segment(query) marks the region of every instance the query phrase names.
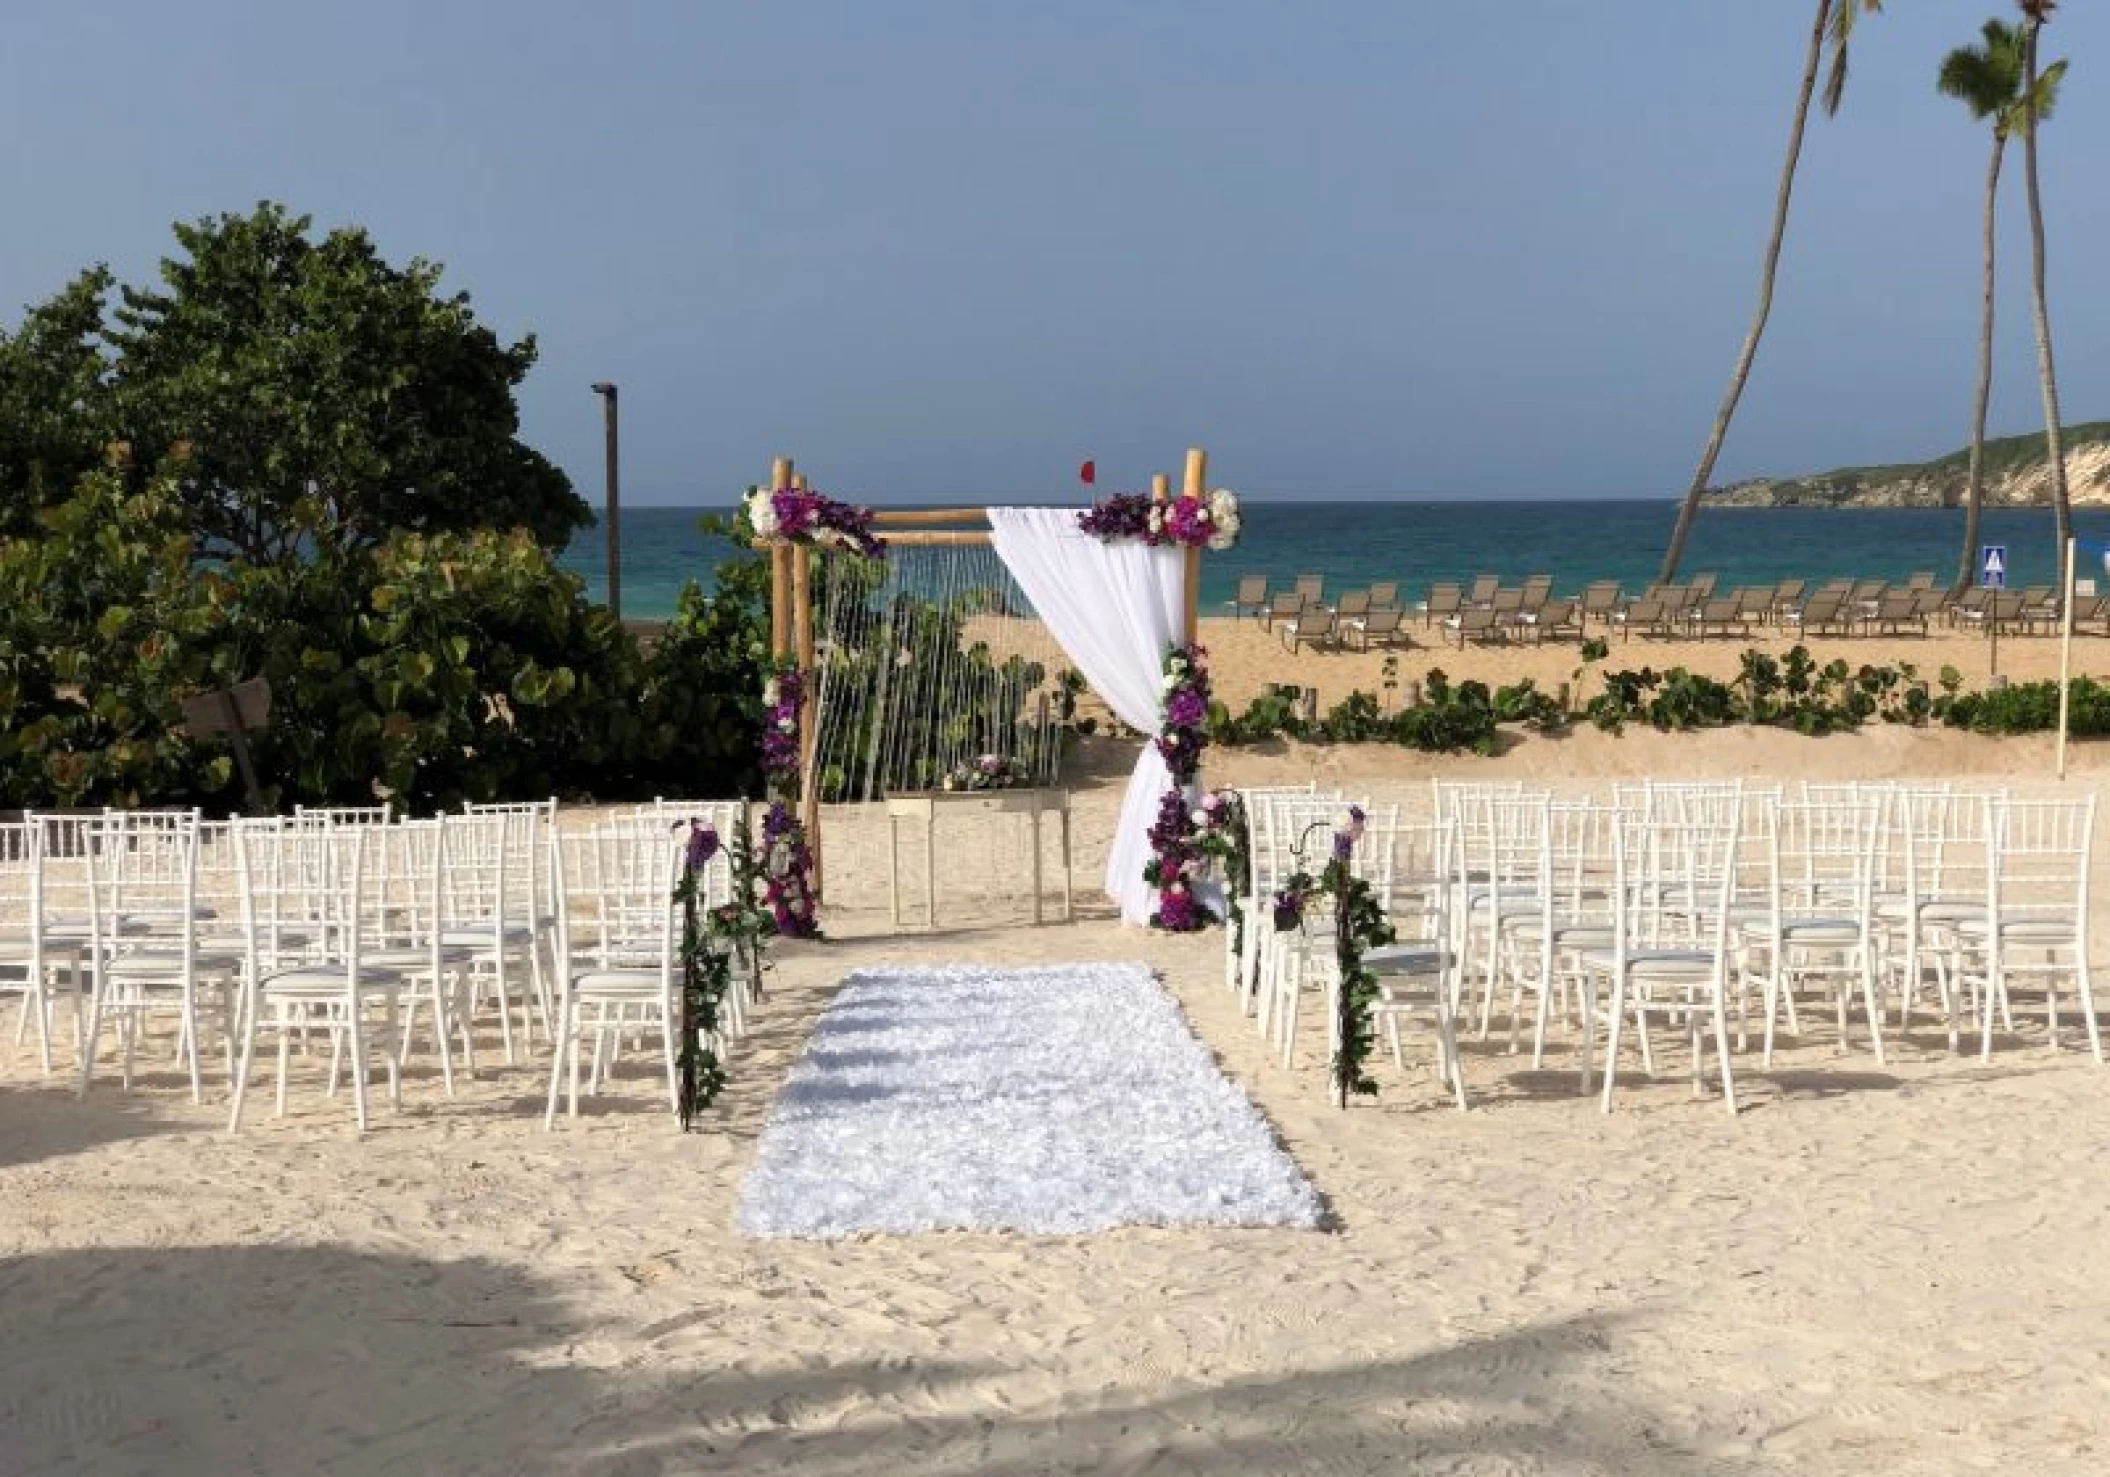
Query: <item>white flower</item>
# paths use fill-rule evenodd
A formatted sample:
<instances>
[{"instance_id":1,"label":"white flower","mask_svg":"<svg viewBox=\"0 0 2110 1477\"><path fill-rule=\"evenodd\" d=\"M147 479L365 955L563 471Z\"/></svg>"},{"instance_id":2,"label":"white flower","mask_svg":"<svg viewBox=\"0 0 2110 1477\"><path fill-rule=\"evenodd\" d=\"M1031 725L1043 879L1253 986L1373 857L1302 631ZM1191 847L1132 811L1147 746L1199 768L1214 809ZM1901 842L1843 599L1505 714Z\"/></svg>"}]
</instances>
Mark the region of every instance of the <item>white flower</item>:
<instances>
[{"instance_id":1,"label":"white flower","mask_svg":"<svg viewBox=\"0 0 2110 1477\"><path fill-rule=\"evenodd\" d=\"M767 490L757 489L747 498L747 509L751 525L756 535L765 538L773 537L780 531L771 493Z\"/></svg>"},{"instance_id":2,"label":"white flower","mask_svg":"<svg viewBox=\"0 0 2110 1477\"><path fill-rule=\"evenodd\" d=\"M780 731L787 732L793 732L796 728L796 721L788 716L779 720L777 726Z\"/></svg>"},{"instance_id":3,"label":"white flower","mask_svg":"<svg viewBox=\"0 0 2110 1477\"><path fill-rule=\"evenodd\" d=\"M1153 533L1161 532L1164 524L1164 514L1161 506L1153 506L1148 517L1148 526Z\"/></svg>"},{"instance_id":4,"label":"white flower","mask_svg":"<svg viewBox=\"0 0 2110 1477\"><path fill-rule=\"evenodd\" d=\"M1207 827L1210 823L1209 813L1201 809L1195 809L1191 815L1192 822L1199 827Z\"/></svg>"},{"instance_id":5,"label":"white flower","mask_svg":"<svg viewBox=\"0 0 2110 1477\"><path fill-rule=\"evenodd\" d=\"M763 701L766 706L774 707L780 700L780 689L778 681L773 678L767 681L763 690Z\"/></svg>"}]
</instances>

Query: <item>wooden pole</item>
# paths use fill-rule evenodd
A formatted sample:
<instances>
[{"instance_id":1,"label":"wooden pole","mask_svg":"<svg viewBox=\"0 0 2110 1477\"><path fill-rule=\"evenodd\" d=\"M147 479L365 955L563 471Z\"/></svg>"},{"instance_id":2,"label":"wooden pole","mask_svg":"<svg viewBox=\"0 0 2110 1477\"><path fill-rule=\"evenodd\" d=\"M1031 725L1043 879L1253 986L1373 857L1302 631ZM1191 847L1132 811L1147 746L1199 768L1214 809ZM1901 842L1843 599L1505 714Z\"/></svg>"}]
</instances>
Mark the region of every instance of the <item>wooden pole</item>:
<instances>
[{"instance_id":1,"label":"wooden pole","mask_svg":"<svg viewBox=\"0 0 2110 1477\"><path fill-rule=\"evenodd\" d=\"M1162 473L1152 474L1151 481L1151 495L1154 501L1161 502L1167 501L1169 497L1169 477Z\"/></svg>"},{"instance_id":2,"label":"wooden pole","mask_svg":"<svg viewBox=\"0 0 2110 1477\"><path fill-rule=\"evenodd\" d=\"M2070 708L2070 656L2074 622L2076 542L2070 537L2065 541L2061 610L2061 634L2058 701L2057 778L2064 781L2067 770L2067 754Z\"/></svg>"},{"instance_id":3,"label":"wooden pole","mask_svg":"<svg viewBox=\"0 0 2110 1477\"><path fill-rule=\"evenodd\" d=\"M1190 547L1185 550L1184 642L1191 647L1198 644L1201 553L1199 548ZM1202 447L1190 447L1187 452L1182 491L1182 497L1198 498L1203 496L1206 473L1206 453Z\"/></svg>"},{"instance_id":4,"label":"wooden pole","mask_svg":"<svg viewBox=\"0 0 2110 1477\"><path fill-rule=\"evenodd\" d=\"M794 489L802 492L808 490L808 482L805 473L793 473L790 486Z\"/></svg>"}]
</instances>

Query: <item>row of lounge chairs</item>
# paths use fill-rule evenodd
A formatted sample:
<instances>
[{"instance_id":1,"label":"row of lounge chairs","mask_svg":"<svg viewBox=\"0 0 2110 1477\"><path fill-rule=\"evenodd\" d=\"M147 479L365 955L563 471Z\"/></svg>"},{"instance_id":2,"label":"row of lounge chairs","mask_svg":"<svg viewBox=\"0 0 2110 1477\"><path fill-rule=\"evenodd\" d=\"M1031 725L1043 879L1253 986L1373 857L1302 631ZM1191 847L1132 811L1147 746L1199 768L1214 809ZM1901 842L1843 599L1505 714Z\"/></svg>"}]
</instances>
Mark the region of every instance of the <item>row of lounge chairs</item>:
<instances>
[{"instance_id":1,"label":"row of lounge chairs","mask_svg":"<svg viewBox=\"0 0 2110 1477\"><path fill-rule=\"evenodd\" d=\"M1800 578L1718 592L1716 576L1702 573L1681 584L1651 586L1640 595L1628 595L1617 581L1594 582L1575 596L1553 597L1551 576L1538 574L1513 587L1488 574L1469 583L1433 582L1418 607L1425 628L1437 629L1446 643L1584 639L1594 626L1620 635L1683 639L1754 637L1768 632L1798 636L1896 636L1929 634L1938 623L1948 629L2030 635L2057 631L2062 612L2054 586L2008 591L1973 589L1957 594L1936 587L1932 572L1919 572L1902 581L1833 579L1813 590ZM1384 582L1325 601L1322 576L1300 575L1290 590L1270 593L1265 575L1242 578L1233 607L1275 629L1288 649L1413 644L1403 630L1397 582ZM2110 598L2084 587L2074 606L2075 630L2110 635Z\"/></svg>"}]
</instances>

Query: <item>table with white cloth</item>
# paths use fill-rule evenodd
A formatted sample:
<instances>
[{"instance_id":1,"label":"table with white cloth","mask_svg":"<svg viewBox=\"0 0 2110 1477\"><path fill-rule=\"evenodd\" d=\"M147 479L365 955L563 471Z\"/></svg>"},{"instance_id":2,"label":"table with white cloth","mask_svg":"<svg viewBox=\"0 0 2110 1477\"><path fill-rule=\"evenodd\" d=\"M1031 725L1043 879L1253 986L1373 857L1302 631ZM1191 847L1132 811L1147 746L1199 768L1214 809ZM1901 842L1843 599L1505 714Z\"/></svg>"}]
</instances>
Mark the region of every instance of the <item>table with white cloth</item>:
<instances>
[{"instance_id":1,"label":"table with white cloth","mask_svg":"<svg viewBox=\"0 0 2110 1477\"><path fill-rule=\"evenodd\" d=\"M936 928L936 831L939 818L1017 814L1031 817L1032 887L1034 923L1044 922L1043 855L1043 816L1056 819L1059 843L1062 920L1071 920L1073 908L1069 800L1067 791L1035 788L970 791L929 791L900 793L887 797L889 886L893 925L904 926L900 857L901 821L921 822L924 861L924 892L923 927Z\"/></svg>"}]
</instances>

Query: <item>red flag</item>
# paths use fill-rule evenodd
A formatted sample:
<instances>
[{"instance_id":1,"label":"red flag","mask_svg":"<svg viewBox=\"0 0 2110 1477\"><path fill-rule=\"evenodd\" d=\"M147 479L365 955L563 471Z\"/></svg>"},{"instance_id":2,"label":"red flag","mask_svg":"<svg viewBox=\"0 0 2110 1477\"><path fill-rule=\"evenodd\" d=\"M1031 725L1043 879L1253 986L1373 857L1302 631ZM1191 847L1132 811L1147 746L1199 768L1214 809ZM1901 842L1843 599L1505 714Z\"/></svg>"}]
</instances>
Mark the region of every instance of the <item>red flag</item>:
<instances>
[{"instance_id":1,"label":"red flag","mask_svg":"<svg viewBox=\"0 0 2110 1477\"><path fill-rule=\"evenodd\" d=\"M1079 475L1082 482L1087 485L1095 485L1096 477L1096 465L1095 460L1087 459L1080 465Z\"/></svg>"}]
</instances>

